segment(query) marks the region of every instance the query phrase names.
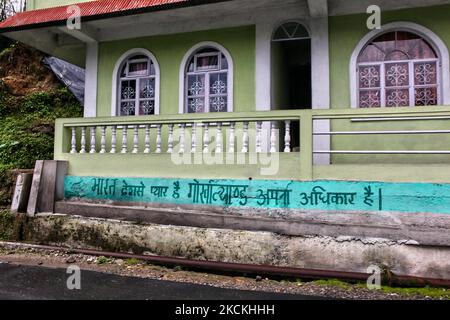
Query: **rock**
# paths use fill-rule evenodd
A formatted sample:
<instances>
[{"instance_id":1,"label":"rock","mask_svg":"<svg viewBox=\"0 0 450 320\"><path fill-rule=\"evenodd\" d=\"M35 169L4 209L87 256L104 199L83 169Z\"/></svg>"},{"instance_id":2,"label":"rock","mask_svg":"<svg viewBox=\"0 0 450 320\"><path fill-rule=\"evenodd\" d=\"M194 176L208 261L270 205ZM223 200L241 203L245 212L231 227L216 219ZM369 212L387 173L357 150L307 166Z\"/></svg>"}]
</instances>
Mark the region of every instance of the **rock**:
<instances>
[{"instance_id":1,"label":"rock","mask_svg":"<svg viewBox=\"0 0 450 320\"><path fill-rule=\"evenodd\" d=\"M120 259L116 259L118 260L115 260L115 263L120 266L122 266L124 264L124 260Z\"/></svg>"},{"instance_id":2,"label":"rock","mask_svg":"<svg viewBox=\"0 0 450 320\"><path fill-rule=\"evenodd\" d=\"M76 258L72 256L70 256L66 261L67 264L72 264L76 262Z\"/></svg>"}]
</instances>

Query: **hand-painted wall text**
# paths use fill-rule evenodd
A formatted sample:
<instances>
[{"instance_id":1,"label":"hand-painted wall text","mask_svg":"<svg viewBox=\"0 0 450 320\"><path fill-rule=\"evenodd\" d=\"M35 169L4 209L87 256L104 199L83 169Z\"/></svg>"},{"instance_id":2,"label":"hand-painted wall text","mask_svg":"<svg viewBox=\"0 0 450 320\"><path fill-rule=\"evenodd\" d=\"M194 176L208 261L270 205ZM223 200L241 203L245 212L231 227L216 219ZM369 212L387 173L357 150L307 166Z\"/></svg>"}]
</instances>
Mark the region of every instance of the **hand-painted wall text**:
<instances>
[{"instance_id":1,"label":"hand-painted wall text","mask_svg":"<svg viewBox=\"0 0 450 320\"><path fill-rule=\"evenodd\" d=\"M450 213L450 185L444 184L367 182L335 181L310 181L306 182L296 181L248 180L203 180L140 178L81 177L67 176L65 180L65 195L66 199L77 198L95 200L108 200L120 202L185 204L236 207L300 209L327 211L388 211L411 212Z\"/></svg>"}]
</instances>

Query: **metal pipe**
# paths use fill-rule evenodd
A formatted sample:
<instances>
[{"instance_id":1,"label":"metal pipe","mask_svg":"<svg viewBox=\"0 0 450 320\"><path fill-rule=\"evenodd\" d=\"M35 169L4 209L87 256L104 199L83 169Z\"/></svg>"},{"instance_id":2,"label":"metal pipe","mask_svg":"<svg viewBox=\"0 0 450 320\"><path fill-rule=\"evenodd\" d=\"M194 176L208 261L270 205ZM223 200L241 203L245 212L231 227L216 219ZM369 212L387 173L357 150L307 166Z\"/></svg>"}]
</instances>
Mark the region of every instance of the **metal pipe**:
<instances>
[{"instance_id":1,"label":"metal pipe","mask_svg":"<svg viewBox=\"0 0 450 320\"><path fill-rule=\"evenodd\" d=\"M400 117L396 116L398 117L380 117L374 118L376 117L370 118L371 117L363 118L351 118L351 122L368 122L389 121L409 121L436 120L450 120L450 116L432 116L412 117Z\"/></svg>"},{"instance_id":2,"label":"metal pipe","mask_svg":"<svg viewBox=\"0 0 450 320\"><path fill-rule=\"evenodd\" d=\"M408 130L404 130L402 131L343 131L317 132L312 134L317 135L326 135L324 136L333 135L382 135L387 134L385 135L406 134L449 134L450 130L412 130L406 131Z\"/></svg>"},{"instance_id":3,"label":"metal pipe","mask_svg":"<svg viewBox=\"0 0 450 320\"><path fill-rule=\"evenodd\" d=\"M88 255L109 257L123 259L136 259L156 264L176 266L181 266L209 270L244 273L251 273L261 275L265 275L295 277L310 280L328 278L338 279L348 281L366 281L372 274L331 270L324 270L274 266L266 265L258 265L235 263L230 263L215 261L207 261L149 255L141 255L126 253L111 252L89 249L80 249L56 246L27 244L10 242L0 242L0 245L9 245L19 247L25 247L46 250L61 251ZM446 287L450 288L450 280L442 279L415 277L402 275L389 274L384 277L390 285L404 285L425 286L429 285L437 287Z\"/></svg>"},{"instance_id":4,"label":"metal pipe","mask_svg":"<svg viewBox=\"0 0 450 320\"><path fill-rule=\"evenodd\" d=\"M408 151L396 150L383 150L379 151L373 150L329 150L331 151L323 150L319 150L317 151L313 151L313 153L318 154L359 154L378 155L376 154L385 155L399 154L416 155L449 155L450 151L441 150L443 151L436 150L424 151L419 150L415 151L406 150Z\"/></svg>"}]
</instances>

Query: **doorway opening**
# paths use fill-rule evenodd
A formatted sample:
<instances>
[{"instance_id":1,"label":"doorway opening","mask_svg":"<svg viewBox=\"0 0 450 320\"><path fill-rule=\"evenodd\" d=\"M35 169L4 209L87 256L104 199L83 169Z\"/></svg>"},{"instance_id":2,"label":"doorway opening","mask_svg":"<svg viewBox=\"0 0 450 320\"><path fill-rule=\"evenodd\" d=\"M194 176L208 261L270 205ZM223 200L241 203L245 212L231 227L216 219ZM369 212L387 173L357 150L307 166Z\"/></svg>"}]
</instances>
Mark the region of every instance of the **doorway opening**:
<instances>
[{"instance_id":1,"label":"doorway opening","mask_svg":"<svg viewBox=\"0 0 450 320\"><path fill-rule=\"evenodd\" d=\"M311 39L308 30L301 24L297 22L286 22L276 29L272 37L271 54L272 58L271 63L271 84L272 82L271 102L272 110L280 110L311 109L312 105L311 64ZM292 123L291 132L291 144L294 150L299 147L299 123Z\"/></svg>"}]
</instances>

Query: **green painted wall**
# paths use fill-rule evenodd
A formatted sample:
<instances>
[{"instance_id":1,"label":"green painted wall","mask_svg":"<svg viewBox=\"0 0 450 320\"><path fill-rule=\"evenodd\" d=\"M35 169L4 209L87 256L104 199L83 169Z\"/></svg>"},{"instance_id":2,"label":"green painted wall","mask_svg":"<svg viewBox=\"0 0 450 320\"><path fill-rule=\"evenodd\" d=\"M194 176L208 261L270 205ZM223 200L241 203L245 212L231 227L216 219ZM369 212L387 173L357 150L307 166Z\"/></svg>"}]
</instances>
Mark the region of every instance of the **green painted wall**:
<instances>
[{"instance_id":1,"label":"green painted wall","mask_svg":"<svg viewBox=\"0 0 450 320\"><path fill-rule=\"evenodd\" d=\"M27 10L33 10L60 6L84 2L92 1L94 0L28 0L27 3Z\"/></svg>"},{"instance_id":2,"label":"green painted wall","mask_svg":"<svg viewBox=\"0 0 450 320\"><path fill-rule=\"evenodd\" d=\"M335 109L350 108L349 64L352 53L359 42L369 31L366 26L367 14L335 17L330 17L329 23L330 37L330 70L331 106ZM389 136L373 135L369 136L343 136L331 138L333 150L449 150L450 140L450 135L417 135L413 136L401 135ZM382 12L382 24L399 21L415 22L429 29L439 36L446 45L450 48L450 20L448 14L450 10L450 5ZM378 122L356 123L346 120L332 121L332 131L400 130L411 130L448 129L448 122L440 121ZM358 163L362 164L381 163L449 163L450 159L448 155L437 156L431 155L422 156L414 155L373 155L359 156L337 155L332 158L333 163Z\"/></svg>"},{"instance_id":3,"label":"green painted wall","mask_svg":"<svg viewBox=\"0 0 450 320\"><path fill-rule=\"evenodd\" d=\"M179 110L179 69L183 58L187 51L195 45L204 41L211 41L219 43L229 51L232 57L234 65L234 111L238 112L249 111L255 111L255 26L244 27L160 36L149 37L101 43L99 47L99 64L98 83L97 116L111 116L112 80L114 68L119 58L127 51L134 48L145 48L154 54L159 64L161 73L160 78L161 83L160 100L160 114L177 114Z\"/></svg>"}]
</instances>

